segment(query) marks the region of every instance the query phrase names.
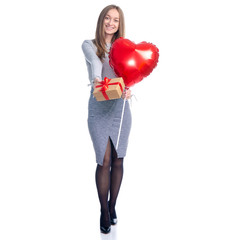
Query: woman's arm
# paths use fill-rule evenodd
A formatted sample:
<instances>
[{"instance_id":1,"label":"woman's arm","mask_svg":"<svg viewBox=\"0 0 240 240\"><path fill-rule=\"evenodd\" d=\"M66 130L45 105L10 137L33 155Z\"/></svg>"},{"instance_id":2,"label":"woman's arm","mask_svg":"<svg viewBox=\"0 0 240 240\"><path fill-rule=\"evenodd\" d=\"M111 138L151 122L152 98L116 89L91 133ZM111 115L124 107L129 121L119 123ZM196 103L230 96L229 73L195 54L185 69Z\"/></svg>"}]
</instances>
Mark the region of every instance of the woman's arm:
<instances>
[{"instance_id":1,"label":"woman's arm","mask_svg":"<svg viewBox=\"0 0 240 240\"><path fill-rule=\"evenodd\" d=\"M85 56L86 61L91 65L91 77L92 77L91 81L95 81L96 78L101 79L102 77L102 63L96 54L92 44L90 40L85 40L82 45L82 49Z\"/></svg>"}]
</instances>

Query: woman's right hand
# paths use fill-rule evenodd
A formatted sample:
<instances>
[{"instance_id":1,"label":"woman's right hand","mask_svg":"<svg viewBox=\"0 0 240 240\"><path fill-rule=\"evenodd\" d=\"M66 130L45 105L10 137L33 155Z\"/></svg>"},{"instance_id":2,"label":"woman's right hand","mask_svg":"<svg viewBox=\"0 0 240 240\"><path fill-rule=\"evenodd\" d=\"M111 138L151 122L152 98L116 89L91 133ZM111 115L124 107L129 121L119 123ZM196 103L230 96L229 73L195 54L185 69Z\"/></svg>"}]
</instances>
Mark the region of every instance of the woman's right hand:
<instances>
[{"instance_id":1,"label":"woman's right hand","mask_svg":"<svg viewBox=\"0 0 240 240\"><path fill-rule=\"evenodd\" d=\"M98 83L102 82L103 81L99 78L97 77L95 78L93 84L94 82L94 89Z\"/></svg>"}]
</instances>

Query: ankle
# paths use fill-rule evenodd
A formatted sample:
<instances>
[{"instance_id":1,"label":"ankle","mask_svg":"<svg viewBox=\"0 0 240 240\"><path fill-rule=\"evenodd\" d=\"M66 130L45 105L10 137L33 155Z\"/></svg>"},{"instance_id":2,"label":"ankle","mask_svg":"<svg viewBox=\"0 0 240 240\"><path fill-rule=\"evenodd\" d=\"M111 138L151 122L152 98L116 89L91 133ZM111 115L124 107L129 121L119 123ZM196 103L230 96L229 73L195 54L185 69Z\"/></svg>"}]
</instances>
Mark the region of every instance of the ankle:
<instances>
[{"instance_id":1,"label":"ankle","mask_svg":"<svg viewBox=\"0 0 240 240\"><path fill-rule=\"evenodd\" d=\"M110 201L109 203L109 212L112 218L116 218L115 204L116 203L112 204Z\"/></svg>"},{"instance_id":2,"label":"ankle","mask_svg":"<svg viewBox=\"0 0 240 240\"><path fill-rule=\"evenodd\" d=\"M111 225L110 220L110 216L108 210L107 212L105 211L102 212L101 210L100 223L100 225L105 227L109 227Z\"/></svg>"},{"instance_id":3,"label":"ankle","mask_svg":"<svg viewBox=\"0 0 240 240\"><path fill-rule=\"evenodd\" d=\"M109 214L109 210L107 209L101 209L100 211L103 216L107 216Z\"/></svg>"}]
</instances>

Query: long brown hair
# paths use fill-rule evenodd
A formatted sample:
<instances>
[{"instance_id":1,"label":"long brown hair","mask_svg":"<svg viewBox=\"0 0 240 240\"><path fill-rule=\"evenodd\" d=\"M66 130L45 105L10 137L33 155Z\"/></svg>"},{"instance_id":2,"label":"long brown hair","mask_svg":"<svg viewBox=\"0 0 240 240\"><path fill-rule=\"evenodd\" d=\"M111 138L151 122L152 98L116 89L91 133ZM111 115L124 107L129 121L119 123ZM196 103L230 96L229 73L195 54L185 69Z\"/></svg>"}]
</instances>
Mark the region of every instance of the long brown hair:
<instances>
[{"instance_id":1,"label":"long brown hair","mask_svg":"<svg viewBox=\"0 0 240 240\"><path fill-rule=\"evenodd\" d=\"M121 37L125 37L125 26L124 15L122 10L119 6L113 5L109 5L102 10L99 16L96 29L95 38L93 41L97 48L97 55L100 59L102 61L105 56L105 53L107 53L105 38L105 34L103 26L103 24L106 14L107 16L108 11L112 9L116 9L119 13L119 26L118 30L114 35L112 38L111 42L113 43L115 40Z\"/></svg>"}]
</instances>

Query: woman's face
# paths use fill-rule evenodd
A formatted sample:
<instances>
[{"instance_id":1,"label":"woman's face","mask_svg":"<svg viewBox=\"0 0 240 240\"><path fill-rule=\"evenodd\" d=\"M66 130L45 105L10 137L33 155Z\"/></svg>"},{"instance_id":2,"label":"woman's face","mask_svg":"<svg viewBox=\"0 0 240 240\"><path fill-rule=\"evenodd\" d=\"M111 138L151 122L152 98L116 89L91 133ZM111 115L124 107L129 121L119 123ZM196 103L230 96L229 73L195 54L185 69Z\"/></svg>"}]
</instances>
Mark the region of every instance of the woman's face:
<instances>
[{"instance_id":1,"label":"woman's face","mask_svg":"<svg viewBox=\"0 0 240 240\"><path fill-rule=\"evenodd\" d=\"M116 9L113 9L109 10L104 19L104 23L103 21L105 35L109 35L113 36L118 30L119 26L119 13Z\"/></svg>"}]
</instances>

